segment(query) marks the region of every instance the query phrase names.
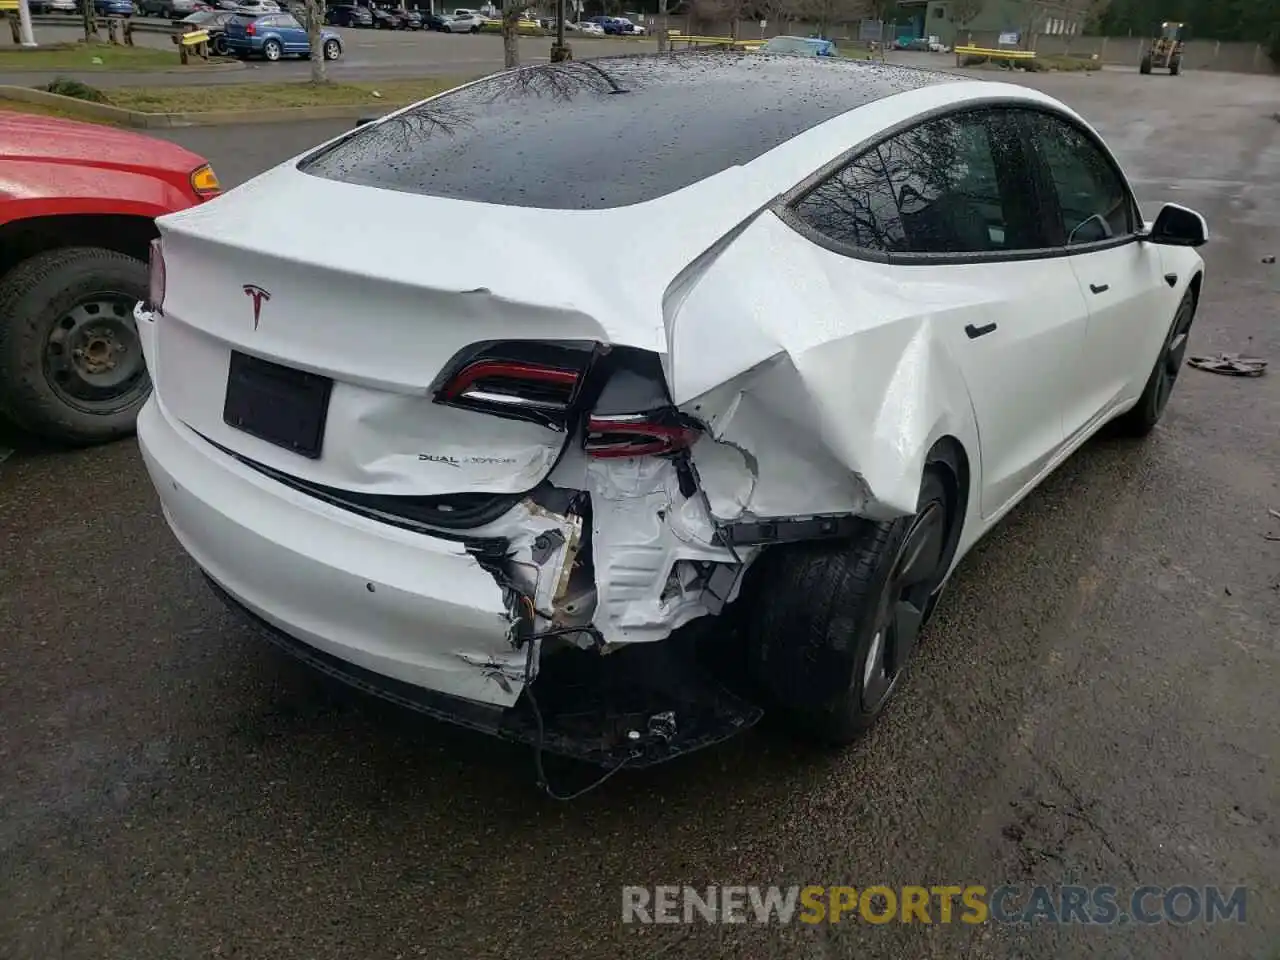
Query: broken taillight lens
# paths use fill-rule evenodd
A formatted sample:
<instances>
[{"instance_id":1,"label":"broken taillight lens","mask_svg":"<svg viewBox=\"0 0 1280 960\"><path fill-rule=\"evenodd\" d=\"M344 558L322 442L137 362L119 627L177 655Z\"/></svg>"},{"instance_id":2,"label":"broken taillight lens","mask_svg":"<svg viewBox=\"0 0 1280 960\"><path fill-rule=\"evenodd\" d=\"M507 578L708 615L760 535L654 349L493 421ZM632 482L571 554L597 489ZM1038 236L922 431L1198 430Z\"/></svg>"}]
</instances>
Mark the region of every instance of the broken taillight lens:
<instances>
[{"instance_id":1,"label":"broken taillight lens","mask_svg":"<svg viewBox=\"0 0 1280 960\"><path fill-rule=\"evenodd\" d=\"M149 263L149 279L148 306L150 310L157 314L163 315L163 303L165 294L166 278L165 264L160 239L153 239L150 244Z\"/></svg>"},{"instance_id":2,"label":"broken taillight lens","mask_svg":"<svg viewBox=\"0 0 1280 960\"><path fill-rule=\"evenodd\" d=\"M694 443L700 433L697 428L681 420L678 413L670 409L654 413L601 416L594 415L588 418L584 440L585 453L596 458L615 458L645 456L660 456L686 449Z\"/></svg>"}]
</instances>

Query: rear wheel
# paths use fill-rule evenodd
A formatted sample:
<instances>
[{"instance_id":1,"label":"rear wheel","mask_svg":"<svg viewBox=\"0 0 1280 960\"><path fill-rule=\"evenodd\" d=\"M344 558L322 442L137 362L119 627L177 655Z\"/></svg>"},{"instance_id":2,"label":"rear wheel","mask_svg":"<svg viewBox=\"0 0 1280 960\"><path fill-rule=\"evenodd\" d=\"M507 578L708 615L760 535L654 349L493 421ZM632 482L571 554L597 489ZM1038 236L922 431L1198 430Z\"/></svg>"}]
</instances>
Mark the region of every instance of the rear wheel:
<instances>
[{"instance_id":1,"label":"rear wheel","mask_svg":"<svg viewBox=\"0 0 1280 960\"><path fill-rule=\"evenodd\" d=\"M212 48L215 55L220 56L228 56L229 50L225 37L218 35L212 39Z\"/></svg>"},{"instance_id":2,"label":"rear wheel","mask_svg":"<svg viewBox=\"0 0 1280 960\"><path fill-rule=\"evenodd\" d=\"M1150 54L1142 58L1140 65L1140 73L1146 75L1152 74L1152 58Z\"/></svg>"},{"instance_id":3,"label":"rear wheel","mask_svg":"<svg viewBox=\"0 0 1280 960\"><path fill-rule=\"evenodd\" d=\"M82 247L48 251L21 263L0 280L0 410L22 428L52 440L80 444L103 442L130 434L151 387L132 314L134 305L148 295L147 266L136 259L105 249Z\"/></svg>"},{"instance_id":4,"label":"rear wheel","mask_svg":"<svg viewBox=\"0 0 1280 960\"><path fill-rule=\"evenodd\" d=\"M270 39L263 44L263 53L265 58L269 61L280 61L283 51L282 47L278 41Z\"/></svg>"},{"instance_id":5,"label":"rear wheel","mask_svg":"<svg viewBox=\"0 0 1280 960\"><path fill-rule=\"evenodd\" d=\"M1184 360L1195 311L1195 299L1192 291L1188 290L1178 307L1156 362L1150 373L1144 391L1135 407L1117 419L1116 425L1119 430L1132 436L1147 436L1160 420L1172 391Z\"/></svg>"},{"instance_id":6,"label":"rear wheel","mask_svg":"<svg viewBox=\"0 0 1280 960\"><path fill-rule=\"evenodd\" d=\"M945 467L932 463L923 475L916 515L881 524L868 521L853 542L797 545L777 548L760 558L752 575L760 589L745 632L751 674L773 703L802 731L821 741L839 744L851 742L873 724L896 690L950 564L956 543L955 502Z\"/></svg>"},{"instance_id":7,"label":"rear wheel","mask_svg":"<svg viewBox=\"0 0 1280 960\"><path fill-rule=\"evenodd\" d=\"M1175 76L1180 75L1181 65L1180 59L1173 59L1170 64L1170 75Z\"/></svg>"}]
</instances>

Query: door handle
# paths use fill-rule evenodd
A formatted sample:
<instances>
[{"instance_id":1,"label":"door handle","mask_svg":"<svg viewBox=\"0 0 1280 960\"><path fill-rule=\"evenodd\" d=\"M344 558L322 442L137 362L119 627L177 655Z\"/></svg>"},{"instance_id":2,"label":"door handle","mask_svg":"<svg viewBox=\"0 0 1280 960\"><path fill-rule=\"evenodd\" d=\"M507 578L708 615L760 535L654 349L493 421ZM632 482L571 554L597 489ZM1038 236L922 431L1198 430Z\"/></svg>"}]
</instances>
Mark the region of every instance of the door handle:
<instances>
[{"instance_id":1,"label":"door handle","mask_svg":"<svg viewBox=\"0 0 1280 960\"><path fill-rule=\"evenodd\" d=\"M989 333L993 332L997 329L997 325L994 321L980 327L975 326L972 324L967 324L964 329L967 336L971 339L976 339Z\"/></svg>"},{"instance_id":2,"label":"door handle","mask_svg":"<svg viewBox=\"0 0 1280 960\"><path fill-rule=\"evenodd\" d=\"M1109 285L1107 284L1096 285L1091 283L1090 288L1091 292L1095 294L1100 294L1109 290Z\"/></svg>"}]
</instances>

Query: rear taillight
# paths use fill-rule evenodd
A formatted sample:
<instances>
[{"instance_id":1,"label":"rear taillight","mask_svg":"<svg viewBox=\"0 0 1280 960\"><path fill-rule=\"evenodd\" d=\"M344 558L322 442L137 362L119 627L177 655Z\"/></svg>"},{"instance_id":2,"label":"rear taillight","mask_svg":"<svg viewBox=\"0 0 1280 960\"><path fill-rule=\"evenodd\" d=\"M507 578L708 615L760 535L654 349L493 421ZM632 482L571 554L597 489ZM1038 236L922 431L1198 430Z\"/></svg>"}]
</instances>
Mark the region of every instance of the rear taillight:
<instances>
[{"instance_id":1,"label":"rear taillight","mask_svg":"<svg viewBox=\"0 0 1280 960\"><path fill-rule=\"evenodd\" d=\"M566 429L594 353L595 344L567 346L539 343L489 343L453 364L434 395L437 402L513 419L529 420L560 430Z\"/></svg>"},{"instance_id":2,"label":"rear taillight","mask_svg":"<svg viewBox=\"0 0 1280 960\"><path fill-rule=\"evenodd\" d=\"M690 447L700 434L698 428L687 422L674 409L666 408L660 411L638 414L601 416L593 415L588 418L584 440L584 450L589 456L597 458L617 458L671 454Z\"/></svg>"},{"instance_id":3,"label":"rear taillight","mask_svg":"<svg viewBox=\"0 0 1280 960\"><path fill-rule=\"evenodd\" d=\"M249 22L245 27L245 34L248 36L252 36L256 34L256 24L253 22Z\"/></svg>"},{"instance_id":4,"label":"rear taillight","mask_svg":"<svg viewBox=\"0 0 1280 960\"><path fill-rule=\"evenodd\" d=\"M148 306L150 310L157 314L163 314L163 303L165 294L166 280L165 263L160 239L153 239L150 244L149 263L149 281Z\"/></svg>"}]
</instances>

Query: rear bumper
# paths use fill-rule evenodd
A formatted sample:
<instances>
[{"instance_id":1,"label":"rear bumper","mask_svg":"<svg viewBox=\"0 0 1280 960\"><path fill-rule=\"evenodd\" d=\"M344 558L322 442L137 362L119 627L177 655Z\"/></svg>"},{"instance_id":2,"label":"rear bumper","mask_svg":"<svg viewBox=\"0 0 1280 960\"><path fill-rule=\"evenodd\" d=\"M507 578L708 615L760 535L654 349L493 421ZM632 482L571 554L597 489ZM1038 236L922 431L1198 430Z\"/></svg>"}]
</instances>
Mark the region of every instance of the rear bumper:
<instances>
[{"instance_id":1,"label":"rear bumper","mask_svg":"<svg viewBox=\"0 0 1280 960\"><path fill-rule=\"evenodd\" d=\"M522 685L525 657L508 642L510 623L502 589L467 550L466 544L407 531L358 516L279 484L224 453L167 415L155 394L138 417L138 437L144 460L160 498L164 514L177 539L208 576L235 600L264 621L324 653L395 680L469 700L504 707L514 704Z\"/></svg>"}]
</instances>

